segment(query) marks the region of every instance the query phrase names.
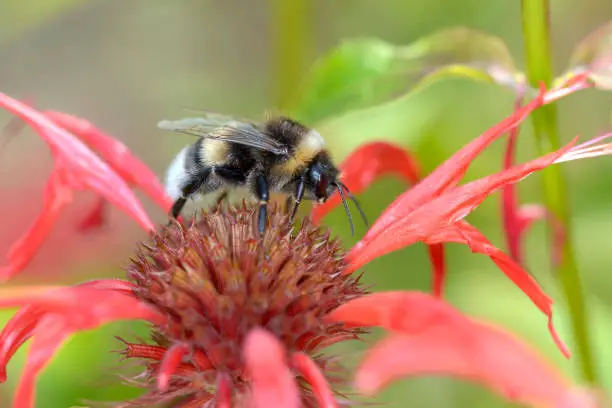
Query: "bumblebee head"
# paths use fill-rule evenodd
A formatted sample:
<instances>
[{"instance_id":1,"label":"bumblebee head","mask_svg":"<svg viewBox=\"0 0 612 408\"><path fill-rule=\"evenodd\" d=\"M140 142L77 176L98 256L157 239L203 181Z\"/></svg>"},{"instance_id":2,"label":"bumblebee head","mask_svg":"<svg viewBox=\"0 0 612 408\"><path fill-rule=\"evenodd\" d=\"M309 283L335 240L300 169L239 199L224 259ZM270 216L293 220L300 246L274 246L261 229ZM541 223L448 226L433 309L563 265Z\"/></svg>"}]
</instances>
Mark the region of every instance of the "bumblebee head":
<instances>
[{"instance_id":1,"label":"bumblebee head","mask_svg":"<svg viewBox=\"0 0 612 408\"><path fill-rule=\"evenodd\" d=\"M307 175L308 183L312 188L316 201L323 204L337 189L336 184L338 171L332 166L328 166L324 161L315 161L309 167Z\"/></svg>"},{"instance_id":2,"label":"bumblebee head","mask_svg":"<svg viewBox=\"0 0 612 408\"><path fill-rule=\"evenodd\" d=\"M307 172L307 183L312 189L315 198L318 203L324 203L337 191L342 202L350 224L352 234L354 234L354 226L351 213L345 197L345 193L353 202L358 210L366 225L368 224L366 217L357 200L349 190L347 186L340 181L340 173L337 168L333 165L327 154L319 154L310 165Z\"/></svg>"}]
</instances>

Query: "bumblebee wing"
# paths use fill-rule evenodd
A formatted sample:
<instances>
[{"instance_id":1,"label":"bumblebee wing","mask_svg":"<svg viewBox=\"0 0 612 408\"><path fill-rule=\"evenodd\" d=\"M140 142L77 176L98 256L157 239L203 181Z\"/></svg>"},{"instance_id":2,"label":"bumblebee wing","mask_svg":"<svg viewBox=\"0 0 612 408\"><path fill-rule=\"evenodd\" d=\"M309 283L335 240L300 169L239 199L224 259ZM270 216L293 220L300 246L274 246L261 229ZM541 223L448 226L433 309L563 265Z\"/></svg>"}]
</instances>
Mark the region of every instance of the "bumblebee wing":
<instances>
[{"instance_id":1,"label":"bumblebee wing","mask_svg":"<svg viewBox=\"0 0 612 408\"><path fill-rule=\"evenodd\" d=\"M191 108L183 108L189 110L192 112L197 114L199 116L197 118L193 118L193 120L198 120L202 122L220 123L241 122L247 124L251 122L251 120L242 117L232 116L216 112L206 110Z\"/></svg>"},{"instance_id":2,"label":"bumblebee wing","mask_svg":"<svg viewBox=\"0 0 612 408\"><path fill-rule=\"evenodd\" d=\"M263 133L255 124L239 121L227 116L216 114L208 114L207 118L189 118L173 121L164 120L158 123L158 128L205 138L221 140L253 147L280 155L288 155L288 147Z\"/></svg>"}]
</instances>

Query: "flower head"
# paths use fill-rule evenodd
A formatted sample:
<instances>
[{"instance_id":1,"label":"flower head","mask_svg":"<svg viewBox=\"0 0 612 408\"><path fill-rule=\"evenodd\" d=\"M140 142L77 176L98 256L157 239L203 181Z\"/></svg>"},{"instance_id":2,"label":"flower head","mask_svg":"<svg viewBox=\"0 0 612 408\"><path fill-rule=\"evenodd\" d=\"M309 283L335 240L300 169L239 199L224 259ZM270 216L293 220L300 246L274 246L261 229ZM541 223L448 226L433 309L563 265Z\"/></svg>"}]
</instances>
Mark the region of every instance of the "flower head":
<instances>
[{"instance_id":1,"label":"flower head","mask_svg":"<svg viewBox=\"0 0 612 408\"><path fill-rule=\"evenodd\" d=\"M322 371L329 383L337 382L332 361L318 355L321 349L337 342L358 337L359 330L345 327L338 323L324 320L326 315L341 305L364 294L356 278L341 273L345 266L339 243L329 238L329 233L305 220L297 231L292 233L288 215L275 208L270 211L269 225L262 239L257 238L254 209L245 207L204 213L188 226L172 222L139 247L126 273L133 284L136 297L166 318L167 325L155 328L153 346L128 343L124 354L128 358L142 357L149 360L145 383L153 389L139 400L147 407L151 402L183 396L186 403L201 404L213 398L217 391L214 386L222 380L229 389L233 400L249 393L251 375L247 369L249 358L245 342L253 329L264 330L275 338L286 353L301 362L298 366ZM304 407L316 406L316 384L302 383L300 394ZM183 362L189 356L189 363Z\"/></svg>"}]
</instances>

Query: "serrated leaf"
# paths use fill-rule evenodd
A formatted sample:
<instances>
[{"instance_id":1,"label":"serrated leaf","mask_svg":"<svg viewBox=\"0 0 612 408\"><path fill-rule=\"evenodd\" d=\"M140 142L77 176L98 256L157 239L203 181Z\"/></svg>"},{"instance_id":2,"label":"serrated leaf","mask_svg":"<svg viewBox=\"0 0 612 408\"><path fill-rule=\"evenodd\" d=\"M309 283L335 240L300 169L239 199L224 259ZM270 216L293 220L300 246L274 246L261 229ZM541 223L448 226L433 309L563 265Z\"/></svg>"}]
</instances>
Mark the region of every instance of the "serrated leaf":
<instances>
[{"instance_id":1,"label":"serrated leaf","mask_svg":"<svg viewBox=\"0 0 612 408\"><path fill-rule=\"evenodd\" d=\"M570 68L565 72L572 73L587 72L597 88L612 90L612 21L600 27L585 37L578 45L575 49L570 60Z\"/></svg>"},{"instance_id":2,"label":"serrated leaf","mask_svg":"<svg viewBox=\"0 0 612 408\"><path fill-rule=\"evenodd\" d=\"M319 60L315 65L290 109L297 118L309 122L315 122L353 110L374 106L393 100L413 90L450 77L460 77L518 88L523 82L523 75L515 69L511 55L501 39L473 29L458 27L444 30L423 38L407 46L397 46L378 39L357 39L344 42Z\"/></svg>"}]
</instances>

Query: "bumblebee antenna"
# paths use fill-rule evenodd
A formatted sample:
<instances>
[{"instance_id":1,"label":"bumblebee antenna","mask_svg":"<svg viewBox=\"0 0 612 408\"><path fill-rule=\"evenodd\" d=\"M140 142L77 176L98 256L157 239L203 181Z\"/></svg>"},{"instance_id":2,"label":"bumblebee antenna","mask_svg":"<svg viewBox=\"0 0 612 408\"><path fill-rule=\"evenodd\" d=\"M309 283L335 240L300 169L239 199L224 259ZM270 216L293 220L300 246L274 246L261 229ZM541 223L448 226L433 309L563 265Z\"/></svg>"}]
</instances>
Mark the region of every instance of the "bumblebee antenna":
<instances>
[{"instance_id":1,"label":"bumblebee antenna","mask_svg":"<svg viewBox=\"0 0 612 408\"><path fill-rule=\"evenodd\" d=\"M358 201L354 196L349 190L347 186L341 182L339 182L339 181L335 183L343 189L344 189L349 198L354 204L358 210L366 226L370 226L369 225L367 218Z\"/></svg>"},{"instance_id":2,"label":"bumblebee antenna","mask_svg":"<svg viewBox=\"0 0 612 408\"><path fill-rule=\"evenodd\" d=\"M354 236L354 224L353 222L351 213L344 195L341 184L339 183L334 183L335 186L339 194L343 204L345 211L347 215L350 226L351 232L351 236Z\"/></svg>"}]
</instances>

